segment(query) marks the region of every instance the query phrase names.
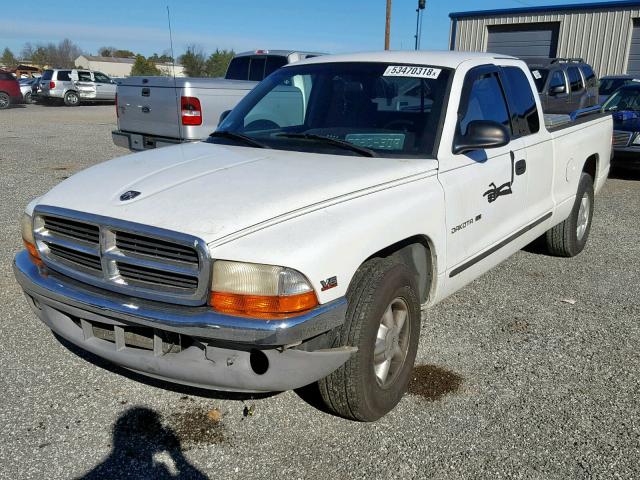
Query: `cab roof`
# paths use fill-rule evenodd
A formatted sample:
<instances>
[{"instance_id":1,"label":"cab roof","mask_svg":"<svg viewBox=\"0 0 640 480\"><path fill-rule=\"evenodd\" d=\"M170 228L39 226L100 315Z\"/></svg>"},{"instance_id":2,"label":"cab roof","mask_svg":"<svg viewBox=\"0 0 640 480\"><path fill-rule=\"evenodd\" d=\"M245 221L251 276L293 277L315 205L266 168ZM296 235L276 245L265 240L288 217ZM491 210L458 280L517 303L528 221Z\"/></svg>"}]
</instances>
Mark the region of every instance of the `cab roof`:
<instances>
[{"instance_id":1,"label":"cab roof","mask_svg":"<svg viewBox=\"0 0 640 480\"><path fill-rule=\"evenodd\" d=\"M518 58L506 55L478 52L440 51L435 50L433 51L382 51L347 54L328 55L307 59L297 62L291 65L306 65L326 63L367 62L373 62L405 64L420 64L438 66L449 68L456 68L465 61L472 60L484 60L491 62L497 59L505 59L516 60Z\"/></svg>"}]
</instances>

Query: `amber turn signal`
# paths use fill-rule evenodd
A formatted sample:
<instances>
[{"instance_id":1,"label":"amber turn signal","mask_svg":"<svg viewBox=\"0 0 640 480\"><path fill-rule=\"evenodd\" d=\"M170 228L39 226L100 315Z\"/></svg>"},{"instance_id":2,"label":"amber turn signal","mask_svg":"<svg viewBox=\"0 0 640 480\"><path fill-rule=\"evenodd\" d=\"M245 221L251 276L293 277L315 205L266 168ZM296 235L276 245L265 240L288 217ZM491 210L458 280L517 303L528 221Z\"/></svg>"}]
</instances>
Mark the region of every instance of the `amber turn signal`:
<instances>
[{"instance_id":1,"label":"amber turn signal","mask_svg":"<svg viewBox=\"0 0 640 480\"><path fill-rule=\"evenodd\" d=\"M35 245L23 239L23 243L29 254L31 258L37 265L41 265L42 262L40 258L39 253Z\"/></svg>"},{"instance_id":2,"label":"amber turn signal","mask_svg":"<svg viewBox=\"0 0 640 480\"><path fill-rule=\"evenodd\" d=\"M235 315L248 316L263 319L274 319L291 317L300 315L318 305L318 303L315 292L311 291L300 294L287 296L275 296L247 295L219 292L212 292L210 298L210 305L217 311Z\"/></svg>"}]
</instances>

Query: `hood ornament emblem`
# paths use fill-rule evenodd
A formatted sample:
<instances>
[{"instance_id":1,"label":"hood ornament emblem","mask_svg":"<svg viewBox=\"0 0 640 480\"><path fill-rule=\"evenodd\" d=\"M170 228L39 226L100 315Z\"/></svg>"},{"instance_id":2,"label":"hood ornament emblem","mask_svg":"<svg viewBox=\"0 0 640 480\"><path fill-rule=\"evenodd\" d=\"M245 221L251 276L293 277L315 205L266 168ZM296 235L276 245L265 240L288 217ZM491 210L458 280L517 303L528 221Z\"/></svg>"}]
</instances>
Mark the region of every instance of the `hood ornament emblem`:
<instances>
[{"instance_id":1,"label":"hood ornament emblem","mask_svg":"<svg viewBox=\"0 0 640 480\"><path fill-rule=\"evenodd\" d=\"M137 197L142 193L134 190L130 190L120 195L120 197L119 197L121 201L126 201L131 200Z\"/></svg>"}]
</instances>

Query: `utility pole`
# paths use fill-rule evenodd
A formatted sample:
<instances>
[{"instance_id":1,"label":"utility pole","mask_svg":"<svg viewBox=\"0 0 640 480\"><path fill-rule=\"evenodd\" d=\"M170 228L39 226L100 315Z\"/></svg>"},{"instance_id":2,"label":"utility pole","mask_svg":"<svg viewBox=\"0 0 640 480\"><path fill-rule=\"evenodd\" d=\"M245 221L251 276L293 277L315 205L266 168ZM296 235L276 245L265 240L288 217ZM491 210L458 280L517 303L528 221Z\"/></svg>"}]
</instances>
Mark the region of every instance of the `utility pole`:
<instances>
[{"instance_id":1,"label":"utility pole","mask_svg":"<svg viewBox=\"0 0 640 480\"><path fill-rule=\"evenodd\" d=\"M389 50L390 48L390 24L391 14L392 0L387 0L386 3L386 14L385 37L385 50Z\"/></svg>"},{"instance_id":2,"label":"utility pole","mask_svg":"<svg viewBox=\"0 0 640 480\"><path fill-rule=\"evenodd\" d=\"M415 48L415 50L419 50L420 48L421 31L422 25L422 13L426 6L426 0L418 0L418 6L416 10L417 17L416 20Z\"/></svg>"}]
</instances>

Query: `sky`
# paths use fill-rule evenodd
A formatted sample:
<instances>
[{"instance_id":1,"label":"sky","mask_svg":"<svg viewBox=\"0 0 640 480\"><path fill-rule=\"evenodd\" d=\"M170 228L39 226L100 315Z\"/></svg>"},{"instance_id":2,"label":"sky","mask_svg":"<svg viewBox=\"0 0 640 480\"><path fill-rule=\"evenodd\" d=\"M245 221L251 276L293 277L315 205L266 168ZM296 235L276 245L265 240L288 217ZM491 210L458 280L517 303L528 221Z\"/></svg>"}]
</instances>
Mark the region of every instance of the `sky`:
<instances>
[{"instance_id":1,"label":"sky","mask_svg":"<svg viewBox=\"0 0 640 480\"><path fill-rule=\"evenodd\" d=\"M69 1L63 0L33 2L14 0L0 0L0 51L8 46L18 57L25 42L57 42L66 37L78 44L86 53L95 54L101 46L111 46L144 54L162 53L170 48L166 6L170 8L175 55L181 55L189 44L199 45L206 53L218 48L239 51L259 49L292 49L335 53L383 50L386 0L234 0L108 0L99 2L92 0ZM448 49L450 23L448 13L457 11L580 3L591 3L583 0L428 0L422 27L421 49ZM392 0L391 49L414 49L417 0Z\"/></svg>"}]
</instances>

